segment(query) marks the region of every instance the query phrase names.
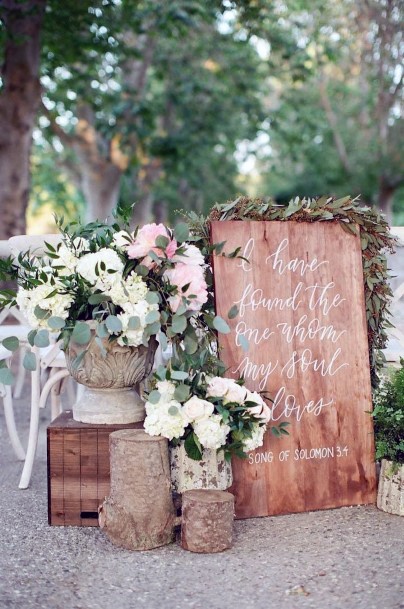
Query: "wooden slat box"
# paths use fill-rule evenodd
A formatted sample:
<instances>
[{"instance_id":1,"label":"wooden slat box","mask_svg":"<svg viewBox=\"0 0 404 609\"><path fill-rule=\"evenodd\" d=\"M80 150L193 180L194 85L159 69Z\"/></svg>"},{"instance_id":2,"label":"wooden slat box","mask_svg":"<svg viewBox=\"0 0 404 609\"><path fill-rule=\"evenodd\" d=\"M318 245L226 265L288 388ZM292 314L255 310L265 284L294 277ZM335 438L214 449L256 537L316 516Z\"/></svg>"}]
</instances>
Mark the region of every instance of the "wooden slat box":
<instances>
[{"instance_id":1,"label":"wooden slat box","mask_svg":"<svg viewBox=\"0 0 404 609\"><path fill-rule=\"evenodd\" d=\"M143 428L143 422L138 423L115 425L102 425L86 424L73 420L71 411L65 411L48 426L47 435L48 469L48 523L54 525L98 526L98 507L109 493L110 487L109 443L109 434L114 431L126 428Z\"/></svg>"}]
</instances>

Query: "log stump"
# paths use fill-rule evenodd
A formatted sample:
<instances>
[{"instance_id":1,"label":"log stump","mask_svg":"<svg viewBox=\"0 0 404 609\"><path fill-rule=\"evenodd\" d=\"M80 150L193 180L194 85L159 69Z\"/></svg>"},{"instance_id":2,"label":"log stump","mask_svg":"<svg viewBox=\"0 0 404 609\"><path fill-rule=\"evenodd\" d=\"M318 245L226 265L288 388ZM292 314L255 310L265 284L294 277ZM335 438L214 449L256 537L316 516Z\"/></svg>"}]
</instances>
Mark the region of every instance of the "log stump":
<instances>
[{"instance_id":1,"label":"log stump","mask_svg":"<svg viewBox=\"0 0 404 609\"><path fill-rule=\"evenodd\" d=\"M149 436L142 430L125 430L113 432L110 436L110 450L111 484L110 496L106 498L99 511L99 524L113 543L130 550L147 550L173 542L175 519L175 515L171 492L171 485L167 438Z\"/></svg>"},{"instance_id":2,"label":"log stump","mask_svg":"<svg viewBox=\"0 0 404 609\"><path fill-rule=\"evenodd\" d=\"M206 553L220 552L231 547L233 534L234 506L234 497L230 492L211 490L201 490L185 491L182 496L182 510L181 547L192 552Z\"/></svg>"}]
</instances>

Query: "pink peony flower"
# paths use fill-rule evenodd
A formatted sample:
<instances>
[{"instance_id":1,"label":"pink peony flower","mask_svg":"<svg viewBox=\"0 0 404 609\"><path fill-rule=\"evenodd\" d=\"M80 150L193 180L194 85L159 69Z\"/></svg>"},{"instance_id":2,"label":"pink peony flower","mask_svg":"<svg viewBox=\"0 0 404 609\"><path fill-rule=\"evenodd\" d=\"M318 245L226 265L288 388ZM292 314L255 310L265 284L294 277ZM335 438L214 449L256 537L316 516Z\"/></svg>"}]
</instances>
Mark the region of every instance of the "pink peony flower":
<instances>
[{"instance_id":1,"label":"pink peony flower","mask_svg":"<svg viewBox=\"0 0 404 609\"><path fill-rule=\"evenodd\" d=\"M159 224L151 223L143 226L139 231L133 243L127 249L128 257L132 259L143 259L141 263L149 268L153 268L156 265L148 255L149 251L153 251L159 256L163 256L164 253L162 249L156 246L156 238L159 236L169 237L167 229L163 224ZM177 243L175 239L171 239L168 244L165 250L165 253L170 260L173 257L177 249Z\"/></svg>"},{"instance_id":2,"label":"pink peony flower","mask_svg":"<svg viewBox=\"0 0 404 609\"><path fill-rule=\"evenodd\" d=\"M170 284L177 287L178 293L169 298L169 303L172 311L176 312L182 301L182 296L188 297L193 295L188 306L188 310L199 311L201 307L208 299L207 286L202 268L197 266L189 266L185 264L179 263L173 268L165 271L163 277L168 280ZM183 293L182 288L188 284L188 288Z\"/></svg>"}]
</instances>

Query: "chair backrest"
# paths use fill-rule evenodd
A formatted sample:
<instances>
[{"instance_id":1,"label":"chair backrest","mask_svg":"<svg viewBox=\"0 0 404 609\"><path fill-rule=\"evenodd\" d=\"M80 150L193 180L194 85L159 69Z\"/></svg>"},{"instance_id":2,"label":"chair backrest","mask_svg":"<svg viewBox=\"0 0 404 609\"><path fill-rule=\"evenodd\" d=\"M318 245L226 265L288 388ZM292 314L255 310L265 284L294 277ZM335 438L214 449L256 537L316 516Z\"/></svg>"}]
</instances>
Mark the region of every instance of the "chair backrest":
<instances>
[{"instance_id":1,"label":"chair backrest","mask_svg":"<svg viewBox=\"0 0 404 609\"><path fill-rule=\"evenodd\" d=\"M8 241L13 258L17 258L20 253L25 252L29 250L37 256L43 256L45 249L45 242L49 243L53 246L57 246L61 242L62 236L59 234L45 234L41 235L19 235L10 237Z\"/></svg>"}]
</instances>

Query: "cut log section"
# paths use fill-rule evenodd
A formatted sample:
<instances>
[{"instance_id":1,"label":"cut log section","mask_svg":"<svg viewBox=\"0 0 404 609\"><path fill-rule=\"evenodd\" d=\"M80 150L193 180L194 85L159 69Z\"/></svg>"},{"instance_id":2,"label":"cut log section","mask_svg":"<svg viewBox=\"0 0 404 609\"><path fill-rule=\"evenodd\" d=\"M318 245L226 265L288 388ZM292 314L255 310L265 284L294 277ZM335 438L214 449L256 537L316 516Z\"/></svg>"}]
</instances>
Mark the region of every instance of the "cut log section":
<instances>
[{"instance_id":1,"label":"cut log section","mask_svg":"<svg viewBox=\"0 0 404 609\"><path fill-rule=\"evenodd\" d=\"M231 547L233 535L234 507L234 497L230 492L211 490L201 490L185 491L182 496L182 512L181 547L192 552L206 553L220 552Z\"/></svg>"},{"instance_id":2,"label":"cut log section","mask_svg":"<svg viewBox=\"0 0 404 609\"><path fill-rule=\"evenodd\" d=\"M101 507L99 514L99 524L113 543L127 549L136 550L147 550L173 542L175 515L171 492L171 485L167 439L160 437L153 437L140 430L123 430L110 434L111 491Z\"/></svg>"}]
</instances>

